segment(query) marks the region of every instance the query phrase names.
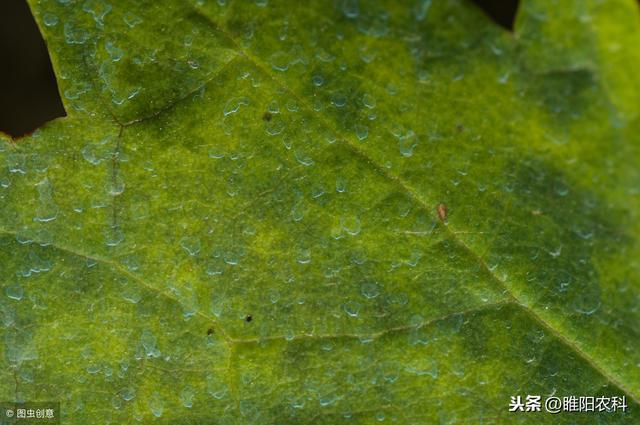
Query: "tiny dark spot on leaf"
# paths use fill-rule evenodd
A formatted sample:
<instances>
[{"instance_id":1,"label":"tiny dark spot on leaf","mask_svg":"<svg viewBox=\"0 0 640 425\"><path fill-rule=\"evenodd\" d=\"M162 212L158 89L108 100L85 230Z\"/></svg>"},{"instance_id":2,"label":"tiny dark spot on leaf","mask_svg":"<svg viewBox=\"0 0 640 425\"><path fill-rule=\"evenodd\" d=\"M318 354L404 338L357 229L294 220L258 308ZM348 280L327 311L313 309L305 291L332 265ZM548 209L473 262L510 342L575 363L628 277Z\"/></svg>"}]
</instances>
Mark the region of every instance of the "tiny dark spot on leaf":
<instances>
[{"instance_id":1,"label":"tiny dark spot on leaf","mask_svg":"<svg viewBox=\"0 0 640 425\"><path fill-rule=\"evenodd\" d=\"M263 118L264 121L270 121L272 118L272 114L268 111L264 113L262 118Z\"/></svg>"},{"instance_id":2,"label":"tiny dark spot on leaf","mask_svg":"<svg viewBox=\"0 0 640 425\"><path fill-rule=\"evenodd\" d=\"M207 330L207 335L212 335L214 333L214 329L213 327L209 327Z\"/></svg>"},{"instance_id":3,"label":"tiny dark spot on leaf","mask_svg":"<svg viewBox=\"0 0 640 425\"><path fill-rule=\"evenodd\" d=\"M245 317L245 321L247 322L251 322L253 319L252 315L246 315Z\"/></svg>"}]
</instances>

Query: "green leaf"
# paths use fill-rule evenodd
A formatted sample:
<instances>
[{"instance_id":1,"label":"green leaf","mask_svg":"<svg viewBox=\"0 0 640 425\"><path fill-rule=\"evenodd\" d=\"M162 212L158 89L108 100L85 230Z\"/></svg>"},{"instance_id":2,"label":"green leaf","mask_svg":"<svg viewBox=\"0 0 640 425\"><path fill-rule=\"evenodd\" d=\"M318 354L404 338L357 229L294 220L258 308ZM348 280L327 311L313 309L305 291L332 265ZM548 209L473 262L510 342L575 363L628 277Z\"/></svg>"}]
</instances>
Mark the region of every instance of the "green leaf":
<instances>
[{"instance_id":1,"label":"green leaf","mask_svg":"<svg viewBox=\"0 0 640 425\"><path fill-rule=\"evenodd\" d=\"M0 335L0 401L61 401L63 424L113 423L318 424L357 423L638 423L640 394L640 79L640 16L633 0L522 1L513 34L497 26L468 1L421 1L29 0L47 42L68 116L50 123L27 138L0 143ZM563 414L508 412L510 396L626 396L628 411Z\"/></svg>"}]
</instances>

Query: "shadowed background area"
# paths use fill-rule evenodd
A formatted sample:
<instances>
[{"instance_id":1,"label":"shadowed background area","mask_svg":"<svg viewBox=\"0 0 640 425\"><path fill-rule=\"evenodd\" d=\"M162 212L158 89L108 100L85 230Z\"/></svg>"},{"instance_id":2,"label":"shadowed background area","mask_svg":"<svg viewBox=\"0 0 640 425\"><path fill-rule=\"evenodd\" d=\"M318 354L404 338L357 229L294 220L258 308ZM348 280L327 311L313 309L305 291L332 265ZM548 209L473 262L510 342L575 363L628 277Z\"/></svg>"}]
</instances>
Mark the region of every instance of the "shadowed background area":
<instances>
[{"instance_id":1,"label":"shadowed background area","mask_svg":"<svg viewBox=\"0 0 640 425\"><path fill-rule=\"evenodd\" d=\"M25 135L51 119L66 115L59 95L55 79L45 44L28 7L24 0L1 0L0 6L0 131L15 137Z\"/></svg>"}]
</instances>

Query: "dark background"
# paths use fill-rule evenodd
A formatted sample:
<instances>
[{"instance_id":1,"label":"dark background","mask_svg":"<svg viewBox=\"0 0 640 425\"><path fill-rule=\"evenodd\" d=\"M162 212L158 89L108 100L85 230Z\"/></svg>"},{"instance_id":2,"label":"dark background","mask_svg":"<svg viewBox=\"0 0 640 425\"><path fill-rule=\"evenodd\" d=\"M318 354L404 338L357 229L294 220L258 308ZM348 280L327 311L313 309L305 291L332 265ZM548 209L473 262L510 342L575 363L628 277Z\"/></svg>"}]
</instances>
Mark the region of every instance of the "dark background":
<instances>
[{"instance_id":1,"label":"dark background","mask_svg":"<svg viewBox=\"0 0 640 425\"><path fill-rule=\"evenodd\" d=\"M56 83L46 47L25 0L0 0L0 131L15 136L21 136L35 129L47 121L65 114L57 89Z\"/></svg>"},{"instance_id":2,"label":"dark background","mask_svg":"<svg viewBox=\"0 0 640 425\"><path fill-rule=\"evenodd\" d=\"M51 119L66 115L62 104L46 47L25 0L0 0L0 131L18 137L29 133ZM489 15L505 28L512 29L514 17L519 0L473 0Z\"/></svg>"}]
</instances>

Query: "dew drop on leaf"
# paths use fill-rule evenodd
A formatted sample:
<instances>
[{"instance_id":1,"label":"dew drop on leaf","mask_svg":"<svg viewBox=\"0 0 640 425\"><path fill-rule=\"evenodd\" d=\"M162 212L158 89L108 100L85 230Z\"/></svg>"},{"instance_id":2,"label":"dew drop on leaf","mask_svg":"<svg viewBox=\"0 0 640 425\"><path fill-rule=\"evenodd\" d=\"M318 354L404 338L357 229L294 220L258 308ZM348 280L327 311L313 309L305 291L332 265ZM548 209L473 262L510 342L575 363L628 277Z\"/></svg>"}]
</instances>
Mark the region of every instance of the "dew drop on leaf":
<instances>
[{"instance_id":1,"label":"dew drop on leaf","mask_svg":"<svg viewBox=\"0 0 640 425\"><path fill-rule=\"evenodd\" d=\"M378 297L380 294L380 289L378 284L374 282L366 282L361 285L361 292L363 296L367 299L372 299Z\"/></svg>"},{"instance_id":2,"label":"dew drop on leaf","mask_svg":"<svg viewBox=\"0 0 640 425\"><path fill-rule=\"evenodd\" d=\"M148 400L148 407L152 414L156 417L162 417L164 410L164 402L162 397L159 393L154 391L150 396Z\"/></svg>"},{"instance_id":3,"label":"dew drop on leaf","mask_svg":"<svg viewBox=\"0 0 640 425\"><path fill-rule=\"evenodd\" d=\"M7 286L5 289L5 293L7 297L13 300L19 301L23 299L24 294L24 290L23 287L17 284L12 284L14 285Z\"/></svg>"},{"instance_id":4,"label":"dew drop on leaf","mask_svg":"<svg viewBox=\"0 0 640 425\"><path fill-rule=\"evenodd\" d=\"M353 317L358 317L359 314L362 307L360 303L353 301L347 301L343 306L344 311L348 316Z\"/></svg>"}]
</instances>

